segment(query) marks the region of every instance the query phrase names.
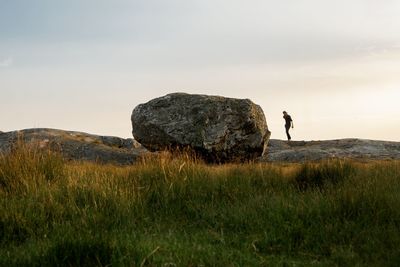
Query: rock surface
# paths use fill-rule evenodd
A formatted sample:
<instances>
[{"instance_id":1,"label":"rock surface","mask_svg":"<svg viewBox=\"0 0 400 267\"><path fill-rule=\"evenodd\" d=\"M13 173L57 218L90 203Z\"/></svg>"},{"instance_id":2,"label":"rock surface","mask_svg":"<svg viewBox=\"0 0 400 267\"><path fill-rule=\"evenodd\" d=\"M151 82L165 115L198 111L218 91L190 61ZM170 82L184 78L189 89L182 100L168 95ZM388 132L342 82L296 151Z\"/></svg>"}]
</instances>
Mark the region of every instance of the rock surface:
<instances>
[{"instance_id":1,"label":"rock surface","mask_svg":"<svg viewBox=\"0 0 400 267\"><path fill-rule=\"evenodd\" d=\"M400 159L400 142L379 141L359 139L345 139L321 141L292 141L289 143L286 141L272 139L269 143L267 154L262 159L262 161L279 162L297 162L312 161L333 158L369 159L377 160L392 159Z\"/></svg>"},{"instance_id":2,"label":"rock surface","mask_svg":"<svg viewBox=\"0 0 400 267\"><path fill-rule=\"evenodd\" d=\"M37 145L42 148L50 148L60 152L67 160L84 160L103 163L121 164L122 165L134 163L139 157L148 151L133 139L126 139L109 136L101 136L80 132L51 129L29 129L25 130L0 133L0 153L8 153L19 138L28 144L32 144ZM259 159L264 162L297 162L314 161L332 158L367 159L374 160L382 160L391 159L400 160L400 142L379 141L358 139L346 139L319 141L292 141L289 145L286 141L271 139L268 144L267 153Z\"/></svg>"},{"instance_id":3,"label":"rock surface","mask_svg":"<svg viewBox=\"0 0 400 267\"><path fill-rule=\"evenodd\" d=\"M263 154L268 143L270 133L261 107L246 99L236 99L217 96L195 95L180 93L174 93L150 101L135 108L131 116L133 136L145 147L152 151L162 150L177 147L190 147L210 162L220 162L239 161L255 159Z\"/></svg>"},{"instance_id":4,"label":"rock surface","mask_svg":"<svg viewBox=\"0 0 400 267\"><path fill-rule=\"evenodd\" d=\"M100 136L79 132L40 128L42 129L30 129L8 132L0 134L0 153L8 153L18 140L22 140L26 144L30 144L37 145L41 148L49 148L58 151L68 160L84 160L105 163L128 164L135 162L141 154L147 151L137 142L133 139L126 139L109 136Z\"/></svg>"}]
</instances>

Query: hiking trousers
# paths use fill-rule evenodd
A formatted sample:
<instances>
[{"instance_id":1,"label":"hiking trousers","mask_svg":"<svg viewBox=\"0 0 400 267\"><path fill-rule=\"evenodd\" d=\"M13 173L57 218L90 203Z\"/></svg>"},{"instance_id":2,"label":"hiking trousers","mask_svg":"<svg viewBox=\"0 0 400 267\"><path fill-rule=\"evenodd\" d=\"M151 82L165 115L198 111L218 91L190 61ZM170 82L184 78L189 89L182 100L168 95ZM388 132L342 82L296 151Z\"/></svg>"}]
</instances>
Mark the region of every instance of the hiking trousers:
<instances>
[{"instance_id":1,"label":"hiking trousers","mask_svg":"<svg viewBox=\"0 0 400 267\"><path fill-rule=\"evenodd\" d=\"M291 135L290 137L289 131L291 126L289 125L285 125L286 133L288 141L289 140L291 140Z\"/></svg>"}]
</instances>

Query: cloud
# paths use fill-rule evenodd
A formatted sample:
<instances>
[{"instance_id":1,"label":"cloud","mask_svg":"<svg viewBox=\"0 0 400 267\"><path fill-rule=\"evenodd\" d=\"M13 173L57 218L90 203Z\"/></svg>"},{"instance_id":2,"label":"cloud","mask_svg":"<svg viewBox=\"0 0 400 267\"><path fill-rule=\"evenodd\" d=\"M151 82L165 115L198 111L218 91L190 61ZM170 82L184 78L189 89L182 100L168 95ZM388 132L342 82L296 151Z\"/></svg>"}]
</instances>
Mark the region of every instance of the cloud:
<instances>
[{"instance_id":1,"label":"cloud","mask_svg":"<svg viewBox=\"0 0 400 267\"><path fill-rule=\"evenodd\" d=\"M5 68L10 67L13 63L13 59L10 57L9 57L5 59L0 59L0 68Z\"/></svg>"}]
</instances>

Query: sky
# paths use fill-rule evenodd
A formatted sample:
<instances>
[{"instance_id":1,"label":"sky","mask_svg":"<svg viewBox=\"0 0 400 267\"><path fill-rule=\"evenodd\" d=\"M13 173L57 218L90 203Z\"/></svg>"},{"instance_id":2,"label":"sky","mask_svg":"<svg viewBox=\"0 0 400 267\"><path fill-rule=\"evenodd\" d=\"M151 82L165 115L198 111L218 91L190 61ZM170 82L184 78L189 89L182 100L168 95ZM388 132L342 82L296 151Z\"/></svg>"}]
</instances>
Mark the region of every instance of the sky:
<instances>
[{"instance_id":1,"label":"sky","mask_svg":"<svg viewBox=\"0 0 400 267\"><path fill-rule=\"evenodd\" d=\"M394 0L246 0L63 0L0 0L0 132L39 127L81 131L95 134L131 137L130 115L136 105L172 92L218 95L237 98L248 98L262 107L273 139L285 139L282 111L286 110L293 117L295 127L291 132L293 140L317 140L347 138L357 138L400 141L400 1Z\"/></svg>"}]
</instances>

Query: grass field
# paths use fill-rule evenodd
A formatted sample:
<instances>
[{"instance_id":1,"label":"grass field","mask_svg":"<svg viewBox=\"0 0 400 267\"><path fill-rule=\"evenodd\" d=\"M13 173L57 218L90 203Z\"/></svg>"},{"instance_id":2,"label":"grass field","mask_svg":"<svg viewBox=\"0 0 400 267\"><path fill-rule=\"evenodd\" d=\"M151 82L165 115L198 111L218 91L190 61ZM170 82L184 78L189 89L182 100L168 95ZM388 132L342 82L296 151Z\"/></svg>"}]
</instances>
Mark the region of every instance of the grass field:
<instances>
[{"instance_id":1,"label":"grass field","mask_svg":"<svg viewBox=\"0 0 400 267\"><path fill-rule=\"evenodd\" d=\"M400 162L391 161L366 163L338 160L315 163L293 164L257 164L207 165L187 154L173 155L167 153L145 158L135 165L124 167L83 163L66 162L57 154L20 146L10 156L0 156L0 266L400 266Z\"/></svg>"}]
</instances>

